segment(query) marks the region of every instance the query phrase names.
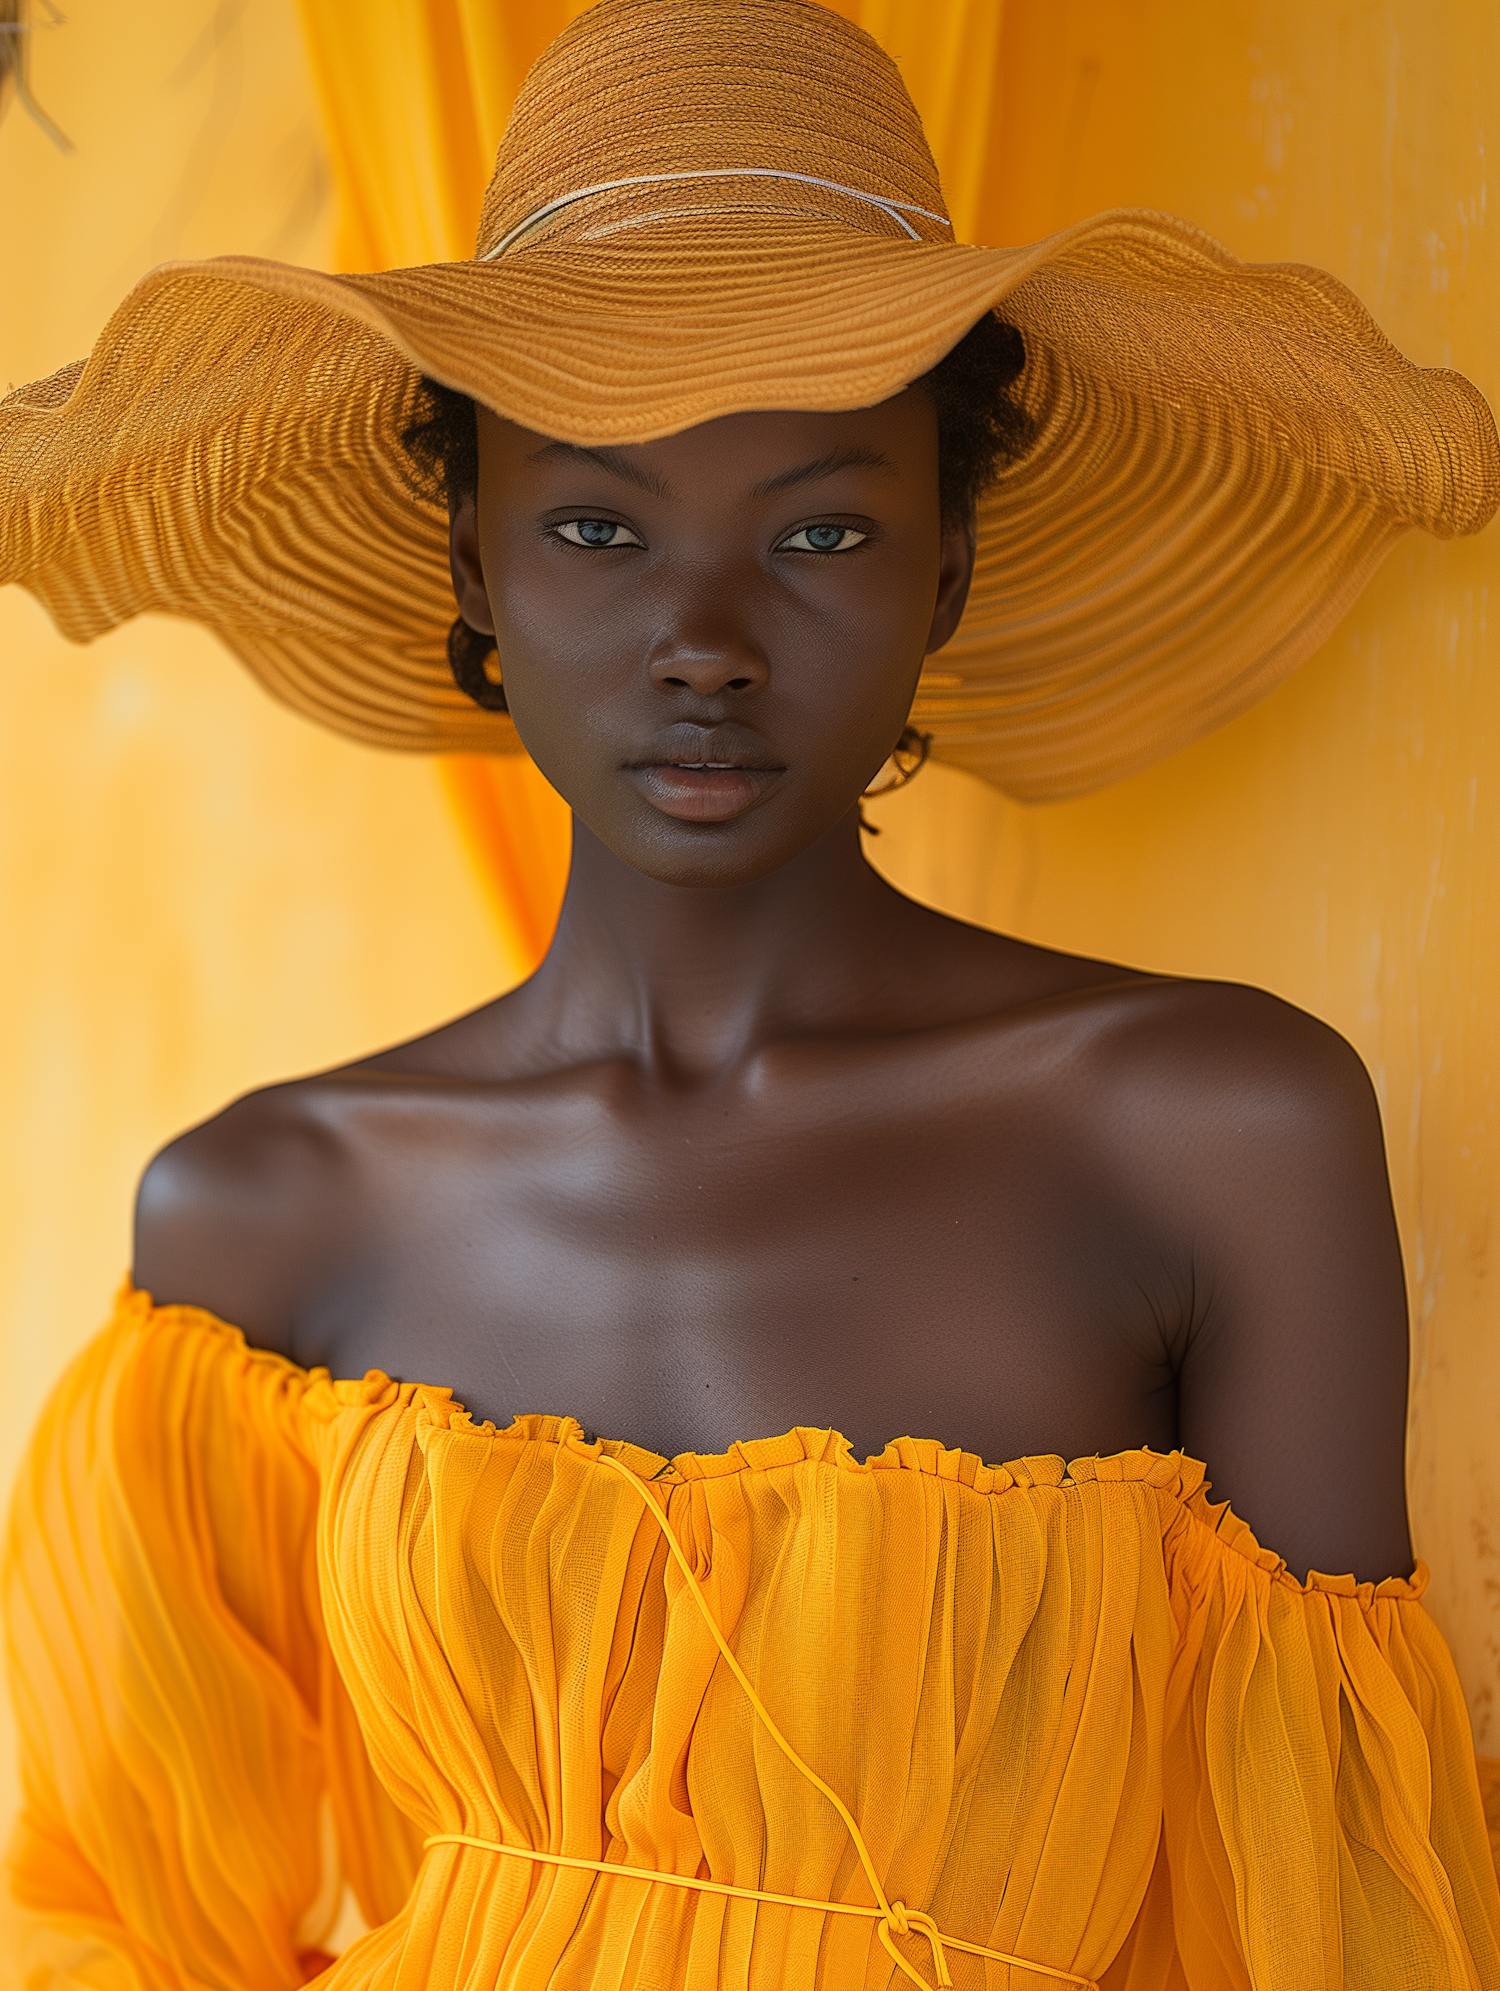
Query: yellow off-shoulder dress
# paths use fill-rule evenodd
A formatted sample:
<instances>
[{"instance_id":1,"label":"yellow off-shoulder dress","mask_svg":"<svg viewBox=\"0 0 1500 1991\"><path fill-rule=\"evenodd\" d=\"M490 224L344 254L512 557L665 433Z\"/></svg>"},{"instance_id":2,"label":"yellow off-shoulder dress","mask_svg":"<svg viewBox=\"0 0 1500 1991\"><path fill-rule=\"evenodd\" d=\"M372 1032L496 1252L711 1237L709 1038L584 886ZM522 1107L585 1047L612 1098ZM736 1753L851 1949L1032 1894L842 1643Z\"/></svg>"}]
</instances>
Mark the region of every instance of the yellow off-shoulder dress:
<instances>
[{"instance_id":1,"label":"yellow off-shoulder dress","mask_svg":"<svg viewBox=\"0 0 1500 1991\"><path fill-rule=\"evenodd\" d=\"M475 1423L440 1389L305 1373L206 1315L127 1293L110 1328L71 1366L44 1415L16 1491L5 1580L12 1682L23 1741L24 1810L9 1853L0 1923L0 1984L32 1991L270 1991L316 1979L334 1991L829 1991L917 1983L1038 1991L1069 1981L1128 1991L1493 1990L1500 1982L1500 1904L1466 1713L1447 1652L1411 1580L1292 1579L1179 1454L984 1464L971 1455L905 1439L863 1465L834 1434L807 1430L670 1462L626 1444L590 1443L570 1421L522 1417L506 1431ZM334 1962L324 1952L347 1889L369 1926Z\"/></svg>"}]
</instances>

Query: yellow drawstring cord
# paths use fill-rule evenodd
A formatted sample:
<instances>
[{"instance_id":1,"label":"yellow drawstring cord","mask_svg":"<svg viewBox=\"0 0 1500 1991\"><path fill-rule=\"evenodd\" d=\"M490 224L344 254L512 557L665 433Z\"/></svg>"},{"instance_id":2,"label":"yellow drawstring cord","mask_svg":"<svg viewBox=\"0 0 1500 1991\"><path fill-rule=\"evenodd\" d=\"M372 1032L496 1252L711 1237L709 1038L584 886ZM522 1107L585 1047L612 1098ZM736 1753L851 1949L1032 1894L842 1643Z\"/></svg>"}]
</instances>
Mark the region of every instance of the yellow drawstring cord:
<instances>
[{"instance_id":1,"label":"yellow drawstring cord","mask_svg":"<svg viewBox=\"0 0 1500 1991\"><path fill-rule=\"evenodd\" d=\"M424 1849L441 1844L456 1844L563 1868L578 1869L770 1904L876 1920L878 1938L902 1975L921 1991L935 1991L907 1962L895 1945L896 1935L916 1934L926 1938L931 1948L938 1991L952 1991L944 1946L1092 1991L1098 1991L1094 1980L945 1935L929 1915L888 1899L855 1818L841 1798L800 1756L781 1733L724 1638L684 1552L645 1482L609 1454L599 1453L596 1461L626 1480L656 1522L722 1656L769 1735L798 1772L827 1798L844 1823L878 1904L874 1908L777 1894L621 1864L548 1853L457 1833L434 1834L424 1841Z\"/></svg>"}]
</instances>

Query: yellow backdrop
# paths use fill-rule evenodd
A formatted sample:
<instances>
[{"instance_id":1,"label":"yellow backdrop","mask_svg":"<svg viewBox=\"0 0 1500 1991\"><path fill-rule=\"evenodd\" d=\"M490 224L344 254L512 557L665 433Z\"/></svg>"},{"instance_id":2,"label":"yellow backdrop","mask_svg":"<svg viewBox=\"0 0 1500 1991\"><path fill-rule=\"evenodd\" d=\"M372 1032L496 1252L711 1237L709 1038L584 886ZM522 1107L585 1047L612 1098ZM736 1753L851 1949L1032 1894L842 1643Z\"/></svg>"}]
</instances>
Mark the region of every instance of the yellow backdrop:
<instances>
[{"instance_id":1,"label":"yellow backdrop","mask_svg":"<svg viewBox=\"0 0 1500 1991\"><path fill-rule=\"evenodd\" d=\"M211 639L186 625L143 620L84 650L62 643L26 594L0 591L0 960L0 1484L8 1487L19 1450L57 1370L100 1322L128 1261L131 1197L142 1163L164 1139L254 1083L347 1058L494 993L514 972L432 766L348 747L271 704ZM166 257L238 250L319 262L331 248L327 161L293 0L67 0L67 25L37 37L35 92L78 149L66 158L13 106L0 130L0 383L31 379L86 351L113 302L147 268ZM0 1834L11 1809L13 1784L0 1694Z\"/></svg>"},{"instance_id":2,"label":"yellow backdrop","mask_svg":"<svg viewBox=\"0 0 1500 1991\"><path fill-rule=\"evenodd\" d=\"M82 653L58 644L27 600L0 596L8 700L0 884L11 953L3 989L5 1283L0 1469L8 1471L46 1382L92 1324L125 1257L130 1180L155 1142L245 1084L355 1051L504 985L544 944L566 866L565 812L527 763L451 762L440 772L347 749L275 711L194 631L144 623ZM1214 739L1100 798L1027 810L942 767L878 809L877 861L918 896L1026 936L1185 972L1229 975L1265 984L1325 1016L1359 1045L1380 1086L1413 1290L1412 1494L1419 1549L1435 1566L1433 1605L1456 1650L1482 1747L1500 1748L1499 1387L1487 1248L1497 1129L1488 999L1496 974L1496 640L1484 623L1499 541L1401 548L1339 637L1282 691ZM1485 235L1483 117L1500 84L1497 25L1484 0L1388 0L1378 9L1309 8L1292 0L1007 0L852 0L845 6L897 55L929 126L961 231L1023 241L1106 204L1159 204L1202 223L1247 257L1316 260L1355 286L1402 348L1425 363L1453 362L1496 393L1497 258ZM146 15L76 0L67 26L38 43L33 82L80 152L65 161L14 112L0 136L0 378L27 379L82 351L124 284L163 255L237 249L357 266L466 253L493 147L525 63L578 8L561 0L303 0L322 128L284 0L150 0ZM337 250L325 248L327 167L340 193ZM479 867L456 858L455 820Z\"/></svg>"}]
</instances>

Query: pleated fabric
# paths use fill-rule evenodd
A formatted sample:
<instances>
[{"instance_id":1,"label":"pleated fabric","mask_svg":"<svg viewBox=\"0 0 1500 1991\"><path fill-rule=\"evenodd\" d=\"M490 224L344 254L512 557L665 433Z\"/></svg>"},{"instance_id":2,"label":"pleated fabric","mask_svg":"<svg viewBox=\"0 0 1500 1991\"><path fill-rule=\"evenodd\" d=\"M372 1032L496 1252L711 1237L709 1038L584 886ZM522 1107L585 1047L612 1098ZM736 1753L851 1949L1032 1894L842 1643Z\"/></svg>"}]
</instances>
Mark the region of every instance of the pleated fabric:
<instances>
[{"instance_id":1,"label":"pleated fabric","mask_svg":"<svg viewBox=\"0 0 1500 1991\"><path fill-rule=\"evenodd\" d=\"M642 1480L681 1546L739 1662L792 1745L851 1805L890 1896L929 1913L947 1934L1131 1991L1494 1986L1500 1982L1500 1906L1464 1704L1444 1644L1420 1603L1426 1572L1374 1585L1315 1575L1301 1586L1227 1509L1209 1504L1203 1467L1177 1453L987 1464L912 1438L861 1464L835 1433L805 1430L671 1462L542 1416L479 1426L443 1390L302 1372L206 1315L126 1293L113 1323L65 1375L38 1429L15 1495L5 1576L10 1666L24 1748L25 1809L9 1853L0 1923L0 1985L28 1991L262 1991L303 1983L369 1991L851 1991L894 1981L872 1924L422 1842L442 1832L829 1902L870 1900L845 1827L759 1726L637 1491L599 1461L608 1452ZM949 1952L955 1986L1041 1991L1045 1977ZM347 1885L371 1927L334 1962L323 1951ZM908 1938L912 1966L931 1979L931 1951Z\"/></svg>"}]
</instances>

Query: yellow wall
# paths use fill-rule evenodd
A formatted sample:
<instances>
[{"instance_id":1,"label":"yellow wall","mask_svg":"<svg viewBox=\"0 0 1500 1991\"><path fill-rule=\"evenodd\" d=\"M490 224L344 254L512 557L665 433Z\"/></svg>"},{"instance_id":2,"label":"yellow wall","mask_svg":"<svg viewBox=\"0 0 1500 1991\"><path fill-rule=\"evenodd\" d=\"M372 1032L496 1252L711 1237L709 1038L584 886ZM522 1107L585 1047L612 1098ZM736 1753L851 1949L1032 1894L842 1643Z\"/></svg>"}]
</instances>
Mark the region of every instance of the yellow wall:
<instances>
[{"instance_id":1,"label":"yellow wall","mask_svg":"<svg viewBox=\"0 0 1500 1991\"><path fill-rule=\"evenodd\" d=\"M125 1260L130 1187L155 1143L248 1083L349 1055L504 985L527 931L496 925L453 838L452 799L477 850L540 829L556 891L556 812L525 781L487 829L461 775L349 749L278 712L196 631L143 622L83 652L58 643L27 598L0 594L7 705L0 737L0 907L7 965L0 986L0 1474L7 1476L48 1380L93 1324ZM878 809L877 860L923 897L1040 939L1186 972L1234 975L1273 987L1343 1028L1372 1063L1384 1100L1417 1325L1411 1469L1418 1544L1437 1572L1433 1603L1458 1655L1482 1746L1500 1750L1500 1543L1486 1532L1499 1513L1500 1393L1487 1249L1496 1142L1489 992L1496 982L1496 639L1484 625L1500 537L1401 549L1329 649L1261 708L1156 772L1084 803L1026 810L941 767ZM1158 203L1203 223L1245 255L1317 260L1352 283L1407 352L1460 366L1496 394L1497 263L1484 231L1483 111L1500 98L1496 25L1483 3L1156 0L951 0L850 0L903 63L952 184L956 214L989 240L1026 239L1104 204ZM150 0L146 11L73 0L67 26L38 40L34 84L80 151L65 161L14 111L0 133L0 379L25 380L81 352L121 289L162 256L244 249L315 262L332 253L318 120L288 0ZM509 77L567 0L489 9L465 0L462 19L485 18ZM424 39L381 41L375 0L348 1L348 20L400 75L420 79ZM457 198L410 153L416 228ZM444 17L438 1L389 0L407 23Z\"/></svg>"},{"instance_id":2,"label":"yellow wall","mask_svg":"<svg viewBox=\"0 0 1500 1991\"><path fill-rule=\"evenodd\" d=\"M63 1362L98 1323L128 1260L130 1202L140 1165L163 1139L251 1084L350 1056L492 994L511 974L484 892L462 853L442 786L432 766L347 747L276 708L210 639L185 625L142 621L85 650L61 643L29 596L0 592L0 961L0 1485L5 1487L44 1393ZM79 149L65 159L13 108L0 130L0 381L28 380L85 351L109 308L144 269L169 255L241 250L319 262L329 250L329 174L291 0L151 0L143 7L69 0L67 25L37 39L34 88ZM12 1803L9 1753L0 1734L0 1833Z\"/></svg>"},{"instance_id":3,"label":"yellow wall","mask_svg":"<svg viewBox=\"0 0 1500 1991\"><path fill-rule=\"evenodd\" d=\"M1414 1348L1409 1468L1416 1546L1433 1566L1432 1607L1454 1648L1482 1751L1500 1753L1500 1322L1492 1264L1497 1142L1496 995L1500 965L1500 528L1468 543L1406 542L1326 650L1255 711L1154 771L1083 802L1028 809L947 768L928 768L910 793L878 805L877 861L910 890L955 912L1046 942L1170 971L1237 978L1266 986L1321 1015L1352 1039L1376 1075L1412 1289ZM1006 0L1001 53L1003 96L978 224L983 239L1026 241L1109 204L1158 205L1203 225L1246 258L1320 263L1352 285L1400 347L1421 363L1458 366L1500 404L1500 212L1486 221L1485 147L1500 99L1500 15L1489 0L1315 0Z\"/></svg>"}]
</instances>

